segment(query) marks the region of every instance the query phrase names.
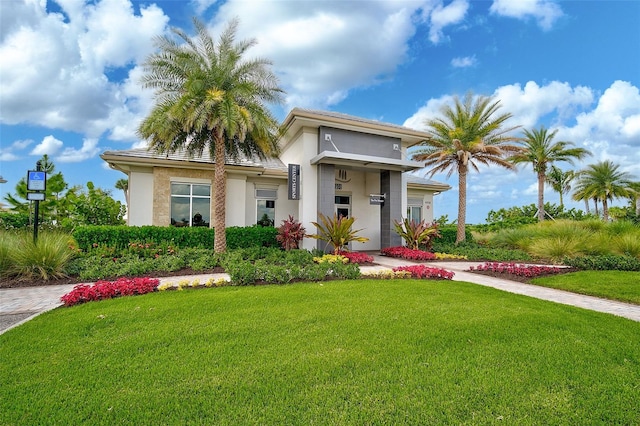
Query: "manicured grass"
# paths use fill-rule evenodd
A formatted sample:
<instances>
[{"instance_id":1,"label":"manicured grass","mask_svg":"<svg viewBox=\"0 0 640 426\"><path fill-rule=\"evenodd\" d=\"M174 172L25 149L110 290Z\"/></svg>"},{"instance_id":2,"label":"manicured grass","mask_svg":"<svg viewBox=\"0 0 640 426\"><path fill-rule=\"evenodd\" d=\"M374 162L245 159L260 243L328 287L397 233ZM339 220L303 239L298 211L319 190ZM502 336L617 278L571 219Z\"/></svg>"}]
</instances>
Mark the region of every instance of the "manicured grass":
<instances>
[{"instance_id":1,"label":"manicured grass","mask_svg":"<svg viewBox=\"0 0 640 426\"><path fill-rule=\"evenodd\" d=\"M155 293L56 309L0 336L0 377L3 395L0 401L0 424L289 424L519 424L640 424L640 323L613 316L533 299L462 282L409 280L357 280L275 286L230 287Z\"/></svg>"},{"instance_id":2,"label":"manicured grass","mask_svg":"<svg viewBox=\"0 0 640 426\"><path fill-rule=\"evenodd\" d=\"M536 278L532 280L534 284L568 291L583 294L615 300L632 303L640 305L640 272L618 271L580 271L578 272Z\"/></svg>"}]
</instances>

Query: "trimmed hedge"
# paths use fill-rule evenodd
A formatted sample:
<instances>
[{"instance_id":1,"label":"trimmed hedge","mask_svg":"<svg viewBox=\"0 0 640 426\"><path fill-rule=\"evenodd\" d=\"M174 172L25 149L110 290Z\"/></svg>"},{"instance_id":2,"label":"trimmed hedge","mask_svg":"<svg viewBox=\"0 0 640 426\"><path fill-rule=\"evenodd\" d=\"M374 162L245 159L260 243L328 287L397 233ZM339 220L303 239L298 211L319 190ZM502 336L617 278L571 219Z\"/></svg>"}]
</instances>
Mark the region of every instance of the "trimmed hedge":
<instances>
[{"instance_id":1,"label":"trimmed hedge","mask_svg":"<svg viewBox=\"0 0 640 426\"><path fill-rule=\"evenodd\" d=\"M451 244L455 244L457 235L457 225L449 225L438 228L441 238L437 238L433 239L433 243ZM465 234L466 242L473 242L473 236L468 226L465 229Z\"/></svg>"},{"instance_id":2,"label":"trimmed hedge","mask_svg":"<svg viewBox=\"0 0 640 426\"><path fill-rule=\"evenodd\" d=\"M640 271L640 260L631 256L613 255L601 255L597 256L583 256L563 259L563 264L583 270L606 270L629 271Z\"/></svg>"},{"instance_id":3,"label":"trimmed hedge","mask_svg":"<svg viewBox=\"0 0 640 426\"><path fill-rule=\"evenodd\" d=\"M212 248L214 244L214 228L192 227L126 226L84 226L76 229L72 234L80 249L87 251L95 244L108 246L120 250L126 249L131 242L136 242L162 244L169 244L175 247L184 248L190 247L199 248ZM278 247L276 239L277 229L272 227L249 226L251 227L226 227L227 249L253 247Z\"/></svg>"}]
</instances>

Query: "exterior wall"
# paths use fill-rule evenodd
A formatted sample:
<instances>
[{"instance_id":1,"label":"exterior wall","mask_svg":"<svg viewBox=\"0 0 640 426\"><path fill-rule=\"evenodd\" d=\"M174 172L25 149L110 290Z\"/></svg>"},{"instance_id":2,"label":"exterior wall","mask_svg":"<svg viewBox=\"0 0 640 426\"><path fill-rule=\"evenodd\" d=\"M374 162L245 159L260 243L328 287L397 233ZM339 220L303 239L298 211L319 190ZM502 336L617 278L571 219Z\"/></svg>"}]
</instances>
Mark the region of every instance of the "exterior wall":
<instances>
[{"instance_id":1,"label":"exterior wall","mask_svg":"<svg viewBox=\"0 0 640 426\"><path fill-rule=\"evenodd\" d=\"M249 191L248 190L247 180L246 176L228 173L226 181L226 203L225 225L226 227L237 226L244 226L252 222L246 222L245 215L248 206L246 203L246 197L241 195ZM213 198L211 207L213 212Z\"/></svg>"},{"instance_id":2,"label":"exterior wall","mask_svg":"<svg viewBox=\"0 0 640 426\"><path fill-rule=\"evenodd\" d=\"M157 226L170 226L171 189L171 182L183 182L212 184L213 172L210 170L200 170L154 167L153 172L154 179L153 212L152 225ZM213 199L210 204L210 217L213 218ZM214 191L212 187L212 200Z\"/></svg>"},{"instance_id":3,"label":"exterior wall","mask_svg":"<svg viewBox=\"0 0 640 426\"><path fill-rule=\"evenodd\" d=\"M433 203L433 193L424 191L412 190L407 190L407 198L422 198L422 219L428 222L432 222L434 220ZM403 211L405 213L402 217L406 217L406 206Z\"/></svg>"},{"instance_id":4,"label":"exterior wall","mask_svg":"<svg viewBox=\"0 0 640 426\"><path fill-rule=\"evenodd\" d=\"M386 194L386 198L381 210L380 224L381 238L381 247L390 247L402 245L402 239L395 231L393 222L405 216L402 211L403 200L402 197L402 177L400 172L392 171L382 171L380 179L380 189L381 193Z\"/></svg>"},{"instance_id":5,"label":"exterior wall","mask_svg":"<svg viewBox=\"0 0 640 426\"><path fill-rule=\"evenodd\" d=\"M129 174L129 190L128 217L127 224L130 226L138 226L151 225L153 222L153 209L148 206L152 206L154 197L154 176L151 168L132 170Z\"/></svg>"},{"instance_id":6,"label":"exterior wall","mask_svg":"<svg viewBox=\"0 0 640 426\"><path fill-rule=\"evenodd\" d=\"M318 133L318 129L305 127L297 134L293 136L293 140L287 147L280 157L284 164L300 164L300 190L301 199L297 201L291 201L289 206L297 206L290 209L291 211L295 211L294 217L303 224L308 234L316 233L316 227L310 222L317 221L318 202L317 189L317 166L310 165L310 159L317 155ZM316 241L305 237L302 244L302 248L311 250L317 246Z\"/></svg>"}]
</instances>

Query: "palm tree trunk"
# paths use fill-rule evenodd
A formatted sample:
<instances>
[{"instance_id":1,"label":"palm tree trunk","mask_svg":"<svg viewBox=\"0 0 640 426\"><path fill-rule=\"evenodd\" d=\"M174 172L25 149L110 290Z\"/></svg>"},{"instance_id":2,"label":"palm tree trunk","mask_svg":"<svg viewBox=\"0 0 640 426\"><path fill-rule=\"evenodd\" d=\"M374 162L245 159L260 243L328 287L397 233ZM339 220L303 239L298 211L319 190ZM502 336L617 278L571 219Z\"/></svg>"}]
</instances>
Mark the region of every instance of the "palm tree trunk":
<instances>
[{"instance_id":1,"label":"palm tree trunk","mask_svg":"<svg viewBox=\"0 0 640 426\"><path fill-rule=\"evenodd\" d=\"M585 198L585 203L586 213L589 214L590 214L589 198Z\"/></svg>"},{"instance_id":2,"label":"palm tree trunk","mask_svg":"<svg viewBox=\"0 0 640 426\"><path fill-rule=\"evenodd\" d=\"M214 183L214 217L213 221L214 231L214 252L219 253L226 251L226 190L225 167L225 144L221 136L214 139L215 146Z\"/></svg>"},{"instance_id":3,"label":"palm tree trunk","mask_svg":"<svg viewBox=\"0 0 640 426\"><path fill-rule=\"evenodd\" d=\"M596 216L600 217L598 206L598 199L596 198L594 198L595 212Z\"/></svg>"},{"instance_id":4,"label":"palm tree trunk","mask_svg":"<svg viewBox=\"0 0 640 426\"><path fill-rule=\"evenodd\" d=\"M635 202L635 210L636 216L640 216L640 195L639 193L636 197Z\"/></svg>"},{"instance_id":5,"label":"palm tree trunk","mask_svg":"<svg viewBox=\"0 0 640 426\"><path fill-rule=\"evenodd\" d=\"M544 198L544 194L545 172L538 172L538 218L539 222L545 221Z\"/></svg>"},{"instance_id":6,"label":"palm tree trunk","mask_svg":"<svg viewBox=\"0 0 640 426\"><path fill-rule=\"evenodd\" d=\"M608 211L608 205L607 198L605 197L602 202L603 206L603 220L606 222L608 222L609 218Z\"/></svg>"},{"instance_id":7,"label":"palm tree trunk","mask_svg":"<svg viewBox=\"0 0 640 426\"><path fill-rule=\"evenodd\" d=\"M457 221L457 229L456 244L465 241L466 237L465 233L466 215L466 183L467 171L465 166L461 166L459 170L459 205Z\"/></svg>"}]
</instances>

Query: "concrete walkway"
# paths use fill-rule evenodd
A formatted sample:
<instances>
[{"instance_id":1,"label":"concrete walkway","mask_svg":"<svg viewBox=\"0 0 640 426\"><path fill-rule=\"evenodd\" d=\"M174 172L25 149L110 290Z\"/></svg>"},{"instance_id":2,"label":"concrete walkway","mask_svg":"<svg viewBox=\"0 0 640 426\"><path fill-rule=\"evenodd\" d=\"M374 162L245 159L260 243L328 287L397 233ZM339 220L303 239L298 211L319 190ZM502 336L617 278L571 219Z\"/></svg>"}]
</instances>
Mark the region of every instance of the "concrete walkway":
<instances>
[{"instance_id":1,"label":"concrete walkway","mask_svg":"<svg viewBox=\"0 0 640 426\"><path fill-rule=\"evenodd\" d=\"M455 272L454 280L469 282L536 298L619 316L640 322L640 306L626 303L607 300L543 287L505 280L468 272L470 266L477 266L483 262L442 262L430 262L428 266L439 267ZM60 297L73 289L74 285L57 285L55 286L0 289L0 334L27 321L43 312L61 306ZM374 256L374 260L377 265L361 267L362 272L381 270L387 270L397 266L416 264L405 260L379 256ZM229 278L227 274L209 274L181 277L169 277L160 279L160 284L172 284L176 285L182 280L188 280L192 282L196 279L203 283L210 279Z\"/></svg>"}]
</instances>

